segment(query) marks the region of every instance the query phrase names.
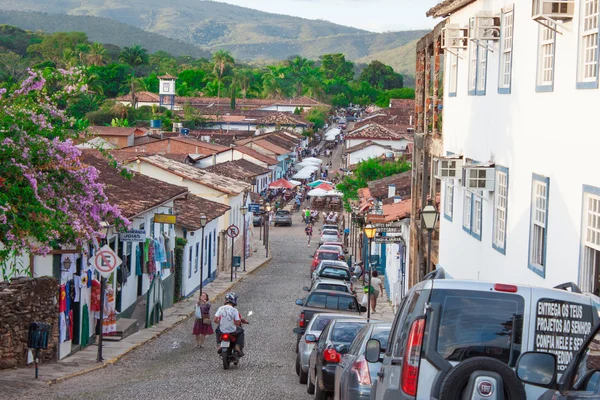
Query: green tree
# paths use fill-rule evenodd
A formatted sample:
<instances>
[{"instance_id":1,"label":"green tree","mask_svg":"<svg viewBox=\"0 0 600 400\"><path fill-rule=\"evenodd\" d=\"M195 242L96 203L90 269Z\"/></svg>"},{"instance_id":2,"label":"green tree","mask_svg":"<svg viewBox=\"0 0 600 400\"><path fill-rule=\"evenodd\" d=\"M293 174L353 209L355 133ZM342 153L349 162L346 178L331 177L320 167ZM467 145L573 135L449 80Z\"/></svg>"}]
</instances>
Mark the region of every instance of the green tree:
<instances>
[{"instance_id":1,"label":"green tree","mask_svg":"<svg viewBox=\"0 0 600 400\"><path fill-rule=\"evenodd\" d=\"M325 54L320 57L321 63L321 68L324 73L326 79L331 79L338 78L348 82L354 80L354 64L351 62L346 60L345 55L341 53L335 54Z\"/></svg>"},{"instance_id":2,"label":"green tree","mask_svg":"<svg viewBox=\"0 0 600 400\"><path fill-rule=\"evenodd\" d=\"M377 98L376 105L380 107L388 107L391 99L415 99L415 93L414 89L410 88L402 88L400 89L396 89L385 91L379 94Z\"/></svg>"},{"instance_id":3,"label":"green tree","mask_svg":"<svg viewBox=\"0 0 600 400\"><path fill-rule=\"evenodd\" d=\"M101 44L96 42L91 45L87 54L86 60L88 65L99 66L106 64L106 48Z\"/></svg>"},{"instance_id":4,"label":"green tree","mask_svg":"<svg viewBox=\"0 0 600 400\"><path fill-rule=\"evenodd\" d=\"M403 84L403 79L402 75L395 72L392 67L375 60L370 63L362 72L359 79L361 81L367 82L372 86L381 90L387 90L399 88L402 88Z\"/></svg>"},{"instance_id":5,"label":"green tree","mask_svg":"<svg viewBox=\"0 0 600 400\"><path fill-rule=\"evenodd\" d=\"M268 98L279 98L279 99L291 97L295 91L294 84L287 74L290 71L283 65L279 64L274 66L267 66L267 72L262 76L263 86L263 95Z\"/></svg>"},{"instance_id":6,"label":"green tree","mask_svg":"<svg viewBox=\"0 0 600 400\"><path fill-rule=\"evenodd\" d=\"M213 73L215 73L217 77L218 83L217 97L220 99L221 87L223 76L225 72L228 67L233 67L235 62L229 51L223 50L219 50L214 53L212 58L213 64Z\"/></svg>"},{"instance_id":7,"label":"green tree","mask_svg":"<svg viewBox=\"0 0 600 400\"><path fill-rule=\"evenodd\" d=\"M245 100L250 89L253 83L255 78L251 70L247 68L242 68L236 70L234 74L234 80L237 86L241 90L242 98Z\"/></svg>"},{"instance_id":8,"label":"green tree","mask_svg":"<svg viewBox=\"0 0 600 400\"><path fill-rule=\"evenodd\" d=\"M182 70L178 75L177 86L177 91L178 95L183 96L188 96L195 95L202 90L205 85L206 72L198 68Z\"/></svg>"},{"instance_id":9,"label":"green tree","mask_svg":"<svg viewBox=\"0 0 600 400\"><path fill-rule=\"evenodd\" d=\"M82 32L58 32L46 36L43 38L41 43L33 44L26 49L29 54L35 54L39 55L43 58L51 61L56 64L62 64L64 53L67 49L74 51L78 44L88 44L88 39L86 34Z\"/></svg>"},{"instance_id":10,"label":"green tree","mask_svg":"<svg viewBox=\"0 0 600 400\"><path fill-rule=\"evenodd\" d=\"M0 52L0 81L9 81L16 82L22 79L27 73L27 61L23 57L18 54L11 51L5 52Z\"/></svg>"},{"instance_id":11,"label":"green tree","mask_svg":"<svg viewBox=\"0 0 600 400\"><path fill-rule=\"evenodd\" d=\"M92 91L110 98L116 97L125 93L122 88L126 85L130 69L128 66L121 64L109 64L105 66L94 66L88 67L88 73L90 76L89 87Z\"/></svg>"},{"instance_id":12,"label":"green tree","mask_svg":"<svg viewBox=\"0 0 600 400\"><path fill-rule=\"evenodd\" d=\"M328 108L324 107L315 107L310 109L306 115L306 120L314 124L314 129L319 129L323 128L327 120Z\"/></svg>"},{"instance_id":13,"label":"green tree","mask_svg":"<svg viewBox=\"0 0 600 400\"><path fill-rule=\"evenodd\" d=\"M149 58L147 50L143 48L139 45L134 45L130 47L124 47L121 52L119 56L119 60L124 63L128 65L132 68L132 74L129 80L130 88L131 104L134 109L136 107L137 101L135 86L135 71L137 67L148 64Z\"/></svg>"}]
</instances>

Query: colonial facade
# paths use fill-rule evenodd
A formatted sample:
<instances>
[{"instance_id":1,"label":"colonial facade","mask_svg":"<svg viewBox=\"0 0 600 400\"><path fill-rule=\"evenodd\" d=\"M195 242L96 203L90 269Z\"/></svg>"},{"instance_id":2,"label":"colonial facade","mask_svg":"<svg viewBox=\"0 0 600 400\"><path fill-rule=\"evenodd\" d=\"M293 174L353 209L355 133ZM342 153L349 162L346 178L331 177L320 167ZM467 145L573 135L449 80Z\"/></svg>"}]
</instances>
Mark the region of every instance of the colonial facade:
<instances>
[{"instance_id":1,"label":"colonial facade","mask_svg":"<svg viewBox=\"0 0 600 400\"><path fill-rule=\"evenodd\" d=\"M550 287L568 281L577 282L584 291L599 293L600 280L600 180L593 162L600 139L593 129L593 116L600 97L598 86L598 0L563 1L564 7L533 8L530 0L478 1L447 1L429 10L428 15L435 17L448 17L444 26L443 43L445 54L443 149L434 166L434 173L441 181L442 194L439 262L453 277L530 284Z\"/></svg>"}]
</instances>

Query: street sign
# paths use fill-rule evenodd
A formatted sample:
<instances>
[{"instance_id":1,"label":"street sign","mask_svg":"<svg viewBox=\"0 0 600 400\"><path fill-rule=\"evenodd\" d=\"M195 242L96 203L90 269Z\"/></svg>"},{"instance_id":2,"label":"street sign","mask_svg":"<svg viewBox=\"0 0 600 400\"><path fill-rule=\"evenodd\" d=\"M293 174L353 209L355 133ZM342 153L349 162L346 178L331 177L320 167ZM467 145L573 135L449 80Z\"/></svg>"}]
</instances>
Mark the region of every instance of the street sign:
<instances>
[{"instance_id":1,"label":"street sign","mask_svg":"<svg viewBox=\"0 0 600 400\"><path fill-rule=\"evenodd\" d=\"M404 241L402 237L400 236L376 236L373 240L374 243L382 243L386 244L393 243L403 243Z\"/></svg>"},{"instance_id":2,"label":"street sign","mask_svg":"<svg viewBox=\"0 0 600 400\"><path fill-rule=\"evenodd\" d=\"M260 205L256 203L251 203L249 204L248 205L248 211L252 212L253 213L259 213L260 211Z\"/></svg>"},{"instance_id":3,"label":"street sign","mask_svg":"<svg viewBox=\"0 0 600 400\"><path fill-rule=\"evenodd\" d=\"M107 244L96 253L91 261L93 266L103 277L107 277L111 275L117 266L121 265L122 261Z\"/></svg>"},{"instance_id":4,"label":"street sign","mask_svg":"<svg viewBox=\"0 0 600 400\"><path fill-rule=\"evenodd\" d=\"M141 229L132 229L127 231L120 234L120 240L123 242L144 242L146 239L146 235L145 230Z\"/></svg>"},{"instance_id":5,"label":"street sign","mask_svg":"<svg viewBox=\"0 0 600 400\"><path fill-rule=\"evenodd\" d=\"M383 229L396 228L401 228L403 225L403 223L399 221L394 221L396 222L386 223L374 223L373 226L379 231Z\"/></svg>"},{"instance_id":6,"label":"street sign","mask_svg":"<svg viewBox=\"0 0 600 400\"><path fill-rule=\"evenodd\" d=\"M235 225L230 225L227 229L227 235L232 238L234 238L238 236L239 234L239 228Z\"/></svg>"},{"instance_id":7,"label":"street sign","mask_svg":"<svg viewBox=\"0 0 600 400\"><path fill-rule=\"evenodd\" d=\"M155 214L154 217L154 222L157 223L172 224L176 224L177 218L175 215L165 214Z\"/></svg>"}]
</instances>

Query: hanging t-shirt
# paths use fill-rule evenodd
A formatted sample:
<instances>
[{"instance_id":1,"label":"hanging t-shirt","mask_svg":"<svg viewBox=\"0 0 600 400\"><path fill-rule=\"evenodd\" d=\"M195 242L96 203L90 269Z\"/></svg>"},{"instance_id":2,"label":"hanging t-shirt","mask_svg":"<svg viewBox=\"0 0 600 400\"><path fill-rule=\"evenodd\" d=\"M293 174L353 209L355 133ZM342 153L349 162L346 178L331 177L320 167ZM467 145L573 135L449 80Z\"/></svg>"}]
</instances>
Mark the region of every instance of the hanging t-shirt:
<instances>
[{"instance_id":1,"label":"hanging t-shirt","mask_svg":"<svg viewBox=\"0 0 600 400\"><path fill-rule=\"evenodd\" d=\"M65 312L66 310L66 298L67 300L66 293L66 287L64 284L60 286L60 295L59 308L59 312Z\"/></svg>"},{"instance_id":2,"label":"hanging t-shirt","mask_svg":"<svg viewBox=\"0 0 600 400\"><path fill-rule=\"evenodd\" d=\"M94 279L92 282L91 301L91 305L90 310L93 312L99 312L100 310L100 293L101 283L97 280Z\"/></svg>"},{"instance_id":3,"label":"hanging t-shirt","mask_svg":"<svg viewBox=\"0 0 600 400\"><path fill-rule=\"evenodd\" d=\"M66 337L67 328L65 315L62 311L59 316L59 320L60 326L59 339L61 343L67 340Z\"/></svg>"},{"instance_id":4,"label":"hanging t-shirt","mask_svg":"<svg viewBox=\"0 0 600 400\"><path fill-rule=\"evenodd\" d=\"M81 277L77 275L74 275L74 302L80 302L80 292L82 284Z\"/></svg>"},{"instance_id":5,"label":"hanging t-shirt","mask_svg":"<svg viewBox=\"0 0 600 400\"><path fill-rule=\"evenodd\" d=\"M71 334L70 336L71 329L70 327L71 323L70 314L64 313L65 317L65 340L70 340L71 338Z\"/></svg>"},{"instance_id":6,"label":"hanging t-shirt","mask_svg":"<svg viewBox=\"0 0 600 400\"><path fill-rule=\"evenodd\" d=\"M90 288L92 285L92 271L93 270L89 269L85 272L87 273L87 288Z\"/></svg>"},{"instance_id":7,"label":"hanging t-shirt","mask_svg":"<svg viewBox=\"0 0 600 400\"><path fill-rule=\"evenodd\" d=\"M73 339L74 322L73 315L73 310L69 311L69 336L72 341Z\"/></svg>"},{"instance_id":8,"label":"hanging t-shirt","mask_svg":"<svg viewBox=\"0 0 600 400\"><path fill-rule=\"evenodd\" d=\"M89 338L89 317L88 308L87 304L84 304L82 311L82 321L81 338L80 343L82 347L83 347L87 346Z\"/></svg>"},{"instance_id":9,"label":"hanging t-shirt","mask_svg":"<svg viewBox=\"0 0 600 400\"><path fill-rule=\"evenodd\" d=\"M66 299L65 306L65 313L68 314L71 309L71 280L64 285L65 289L65 295Z\"/></svg>"}]
</instances>

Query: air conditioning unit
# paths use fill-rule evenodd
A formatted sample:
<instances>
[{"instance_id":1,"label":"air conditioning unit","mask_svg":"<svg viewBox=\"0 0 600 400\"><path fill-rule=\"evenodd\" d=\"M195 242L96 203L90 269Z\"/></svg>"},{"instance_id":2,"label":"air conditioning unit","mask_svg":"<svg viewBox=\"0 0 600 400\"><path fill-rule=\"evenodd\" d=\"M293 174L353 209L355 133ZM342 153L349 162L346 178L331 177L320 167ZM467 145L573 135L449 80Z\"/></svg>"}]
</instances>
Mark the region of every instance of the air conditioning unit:
<instances>
[{"instance_id":1,"label":"air conditioning unit","mask_svg":"<svg viewBox=\"0 0 600 400\"><path fill-rule=\"evenodd\" d=\"M572 19L574 15L575 4L575 0L532 0L532 19L537 21L544 20L550 20L554 21L558 20L563 21Z\"/></svg>"},{"instance_id":2,"label":"air conditioning unit","mask_svg":"<svg viewBox=\"0 0 600 400\"><path fill-rule=\"evenodd\" d=\"M483 165L474 164L470 165L464 166L463 171L463 180L465 188L472 191L486 191L493 192L495 187L495 169L493 165Z\"/></svg>"},{"instance_id":3,"label":"air conditioning unit","mask_svg":"<svg viewBox=\"0 0 600 400\"><path fill-rule=\"evenodd\" d=\"M435 177L439 179L460 179L461 175L461 169L463 166L463 156L448 156L446 157L439 157L434 160L434 169Z\"/></svg>"},{"instance_id":4,"label":"air conditioning unit","mask_svg":"<svg viewBox=\"0 0 600 400\"><path fill-rule=\"evenodd\" d=\"M468 45L468 39L469 37L468 32L468 28L462 28L457 24L447 24L442 30L442 48L451 50L454 49L467 49Z\"/></svg>"},{"instance_id":5,"label":"air conditioning unit","mask_svg":"<svg viewBox=\"0 0 600 400\"><path fill-rule=\"evenodd\" d=\"M469 37L472 40L481 41L496 40L500 40L500 26L501 22L499 17L494 16L491 12L483 11L478 13L475 17L471 18Z\"/></svg>"},{"instance_id":6,"label":"air conditioning unit","mask_svg":"<svg viewBox=\"0 0 600 400\"><path fill-rule=\"evenodd\" d=\"M173 123L173 132L180 132L180 131L183 127L183 123Z\"/></svg>"}]
</instances>

